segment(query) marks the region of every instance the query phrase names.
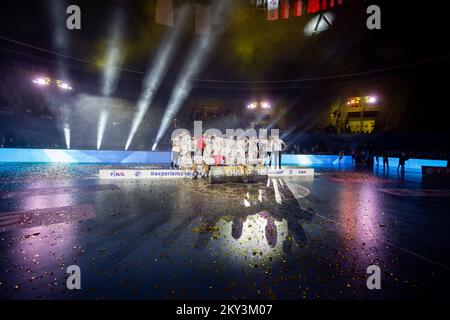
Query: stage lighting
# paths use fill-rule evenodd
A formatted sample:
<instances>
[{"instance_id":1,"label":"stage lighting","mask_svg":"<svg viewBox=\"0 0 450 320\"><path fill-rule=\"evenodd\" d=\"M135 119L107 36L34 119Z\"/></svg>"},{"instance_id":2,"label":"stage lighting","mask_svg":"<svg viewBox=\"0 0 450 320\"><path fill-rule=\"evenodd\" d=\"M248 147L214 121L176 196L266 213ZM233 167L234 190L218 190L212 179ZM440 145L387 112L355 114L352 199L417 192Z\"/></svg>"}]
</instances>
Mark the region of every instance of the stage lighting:
<instances>
[{"instance_id":1,"label":"stage lighting","mask_svg":"<svg viewBox=\"0 0 450 320\"><path fill-rule=\"evenodd\" d=\"M117 9L112 17L111 29L110 32L109 39L106 50L106 62L103 68L102 87L102 94L108 98L115 90L118 82L120 69L121 66L125 57L125 53L122 49L123 29L125 21L125 15L121 9Z\"/></svg>"},{"instance_id":2,"label":"stage lighting","mask_svg":"<svg viewBox=\"0 0 450 320\"><path fill-rule=\"evenodd\" d=\"M143 83L143 88L137 104L137 111L134 116L125 147L127 151L145 115L153 100L154 96L167 72L176 51L180 36L183 30L189 13L189 9L188 5L184 5L180 12L174 29L162 45L153 61L153 65L146 73Z\"/></svg>"},{"instance_id":3,"label":"stage lighting","mask_svg":"<svg viewBox=\"0 0 450 320\"><path fill-rule=\"evenodd\" d=\"M267 102L262 102L261 105L262 109L268 110L266 109L271 109L271 105Z\"/></svg>"},{"instance_id":4,"label":"stage lighting","mask_svg":"<svg viewBox=\"0 0 450 320\"><path fill-rule=\"evenodd\" d=\"M61 89L62 90L72 90L72 87L67 83L61 80L57 80L56 83L57 87Z\"/></svg>"},{"instance_id":5,"label":"stage lighting","mask_svg":"<svg viewBox=\"0 0 450 320\"><path fill-rule=\"evenodd\" d=\"M49 78L38 78L34 80L33 79L33 83L39 86L49 86L51 83L51 79Z\"/></svg>"},{"instance_id":6,"label":"stage lighting","mask_svg":"<svg viewBox=\"0 0 450 320\"><path fill-rule=\"evenodd\" d=\"M377 98L373 96L368 96L366 99L367 102L371 104L375 103L377 102Z\"/></svg>"},{"instance_id":7,"label":"stage lighting","mask_svg":"<svg viewBox=\"0 0 450 320\"><path fill-rule=\"evenodd\" d=\"M247 109L256 109L257 105L257 103L251 103L247 105Z\"/></svg>"},{"instance_id":8,"label":"stage lighting","mask_svg":"<svg viewBox=\"0 0 450 320\"><path fill-rule=\"evenodd\" d=\"M63 129L66 145L67 149L70 149L71 137L71 132L70 128L68 124L65 124Z\"/></svg>"},{"instance_id":9,"label":"stage lighting","mask_svg":"<svg viewBox=\"0 0 450 320\"><path fill-rule=\"evenodd\" d=\"M227 11L230 7L228 1L222 0L218 0L213 2L215 6L212 19L213 26L212 27L213 32L209 34L199 37L191 47L187 56L187 58L174 87L171 97L160 125L153 149L154 150L168 129L172 121L188 97L192 89L193 85L191 80L198 75L205 63L205 61L216 44L219 34L224 28L224 22L227 15Z\"/></svg>"},{"instance_id":10,"label":"stage lighting","mask_svg":"<svg viewBox=\"0 0 450 320\"><path fill-rule=\"evenodd\" d=\"M110 33L110 39L107 46L106 53L106 63L103 68L102 87L102 94L107 98L111 96L116 89L120 73L119 73L124 57L124 53L121 49L122 43L122 31L125 19L124 14L119 8L114 13L112 27ZM106 110L102 109L100 112L97 131L97 150L101 148L102 141L106 127L107 121L109 114Z\"/></svg>"},{"instance_id":11,"label":"stage lighting","mask_svg":"<svg viewBox=\"0 0 450 320\"><path fill-rule=\"evenodd\" d=\"M304 29L304 31L305 35L310 36L317 34L318 34L331 28L333 24L334 20L334 15L330 12L324 12L326 13L319 14L313 17L306 25Z\"/></svg>"},{"instance_id":12,"label":"stage lighting","mask_svg":"<svg viewBox=\"0 0 450 320\"><path fill-rule=\"evenodd\" d=\"M100 115L99 122L98 122L97 141L97 150L99 150L101 146L102 141L106 126L109 115L109 114L107 111L103 110Z\"/></svg>"}]
</instances>

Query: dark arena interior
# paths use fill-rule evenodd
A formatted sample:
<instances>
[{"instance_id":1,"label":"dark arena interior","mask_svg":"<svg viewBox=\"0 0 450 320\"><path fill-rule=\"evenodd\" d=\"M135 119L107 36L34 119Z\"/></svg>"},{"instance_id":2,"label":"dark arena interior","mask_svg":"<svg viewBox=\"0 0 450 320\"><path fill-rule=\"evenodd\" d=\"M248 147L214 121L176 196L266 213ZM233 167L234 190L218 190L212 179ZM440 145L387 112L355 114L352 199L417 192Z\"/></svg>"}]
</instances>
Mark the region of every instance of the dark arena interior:
<instances>
[{"instance_id":1,"label":"dark arena interior","mask_svg":"<svg viewBox=\"0 0 450 320\"><path fill-rule=\"evenodd\" d=\"M450 65L448 10L439 4L419 5L412 1L316 0L196 0L114 1L18 0L1 2L0 23L0 299L9 301L40 300L175 300L171 314L191 314L195 302L248 301L249 310L267 316L269 311L261 308L286 299L296 307L311 300L449 300L450 275L450 192L448 90Z\"/></svg>"}]
</instances>

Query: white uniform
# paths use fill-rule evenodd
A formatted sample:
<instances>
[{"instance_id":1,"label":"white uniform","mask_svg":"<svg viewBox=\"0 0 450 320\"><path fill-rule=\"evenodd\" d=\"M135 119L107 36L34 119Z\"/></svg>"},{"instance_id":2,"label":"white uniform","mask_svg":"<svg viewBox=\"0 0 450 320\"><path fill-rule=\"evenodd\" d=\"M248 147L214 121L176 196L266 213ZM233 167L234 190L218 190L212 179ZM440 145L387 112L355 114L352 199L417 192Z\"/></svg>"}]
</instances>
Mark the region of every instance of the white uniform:
<instances>
[{"instance_id":1,"label":"white uniform","mask_svg":"<svg viewBox=\"0 0 450 320\"><path fill-rule=\"evenodd\" d=\"M282 141L281 139L277 137L278 138L274 138L273 143L273 150L274 152L278 152L282 151Z\"/></svg>"},{"instance_id":2,"label":"white uniform","mask_svg":"<svg viewBox=\"0 0 450 320\"><path fill-rule=\"evenodd\" d=\"M178 135L176 138L175 136L172 142L171 162L171 168L174 169L172 168L179 166L179 158L181 149L180 148L180 139Z\"/></svg>"},{"instance_id":3,"label":"white uniform","mask_svg":"<svg viewBox=\"0 0 450 320\"><path fill-rule=\"evenodd\" d=\"M237 144L236 152L237 164L242 165L246 165L247 163L246 158L247 144L247 140L246 138L242 138L242 139L237 140L236 146Z\"/></svg>"},{"instance_id":4,"label":"white uniform","mask_svg":"<svg viewBox=\"0 0 450 320\"><path fill-rule=\"evenodd\" d=\"M191 138L189 135L185 134L181 136L181 141L180 145L181 149L180 156L180 166L186 168L186 167L190 167L192 166L191 147Z\"/></svg>"},{"instance_id":5,"label":"white uniform","mask_svg":"<svg viewBox=\"0 0 450 320\"><path fill-rule=\"evenodd\" d=\"M215 137L215 139L213 141L213 154L214 156L218 156L223 155L223 141L222 137Z\"/></svg>"},{"instance_id":6,"label":"white uniform","mask_svg":"<svg viewBox=\"0 0 450 320\"><path fill-rule=\"evenodd\" d=\"M233 139L235 138L229 138L225 140L226 146L225 150L226 164L230 166L235 165L236 159L236 141Z\"/></svg>"},{"instance_id":7,"label":"white uniform","mask_svg":"<svg viewBox=\"0 0 450 320\"><path fill-rule=\"evenodd\" d=\"M277 168L277 167L281 169L281 156L282 146L284 143L279 137L275 137L273 140L273 151L275 163L275 168Z\"/></svg>"},{"instance_id":8,"label":"white uniform","mask_svg":"<svg viewBox=\"0 0 450 320\"><path fill-rule=\"evenodd\" d=\"M213 143L211 137L206 137L205 140L205 148L203 154L203 159L205 164L210 165L214 165L215 163L213 156Z\"/></svg>"},{"instance_id":9,"label":"white uniform","mask_svg":"<svg viewBox=\"0 0 450 320\"><path fill-rule=\"evenodd\" d=\"M194 156L193 161L196 165L200 165L204 162L203 161L202 151L198 146L199 139L195 138L193 138L191 142L191 154L193 151Z\"/></svg>"},{"instance_id":10,"label":"white uniform","mask_svg":"<svg viewBox=\"0 0 450 320\"><path fill-rule=\"evenodd\" d=\"M259 164L264 165L265 161L267 157L268 145L268 139L263 138L259 138L261 139L258 139L259 149L258 160Z\"/></svg>"},{"instance_id":11,"label":"white uniform","mask_svg":"<svg viewBox=\"0 0 450 320\"><path fill-rule=\"evenodd\" d=\"M271 167L272 161L273 156L274 156L273 152L274 142L273 144L273 139L268 139L267 142L267 146L268 160L269 164L268 162L269 167Z\"/></svg>"},{"instance_id":12,"label":"white uniform","mask_svg":"<svg viewBox=\"0 0 450 320\"><path fill-rule=\"evenodd\" d=\"M256 138L250 138L248 144L248 156L247 163L252 165L257 164L258 151L257 140Z\"/></svg>"}]
</instances>

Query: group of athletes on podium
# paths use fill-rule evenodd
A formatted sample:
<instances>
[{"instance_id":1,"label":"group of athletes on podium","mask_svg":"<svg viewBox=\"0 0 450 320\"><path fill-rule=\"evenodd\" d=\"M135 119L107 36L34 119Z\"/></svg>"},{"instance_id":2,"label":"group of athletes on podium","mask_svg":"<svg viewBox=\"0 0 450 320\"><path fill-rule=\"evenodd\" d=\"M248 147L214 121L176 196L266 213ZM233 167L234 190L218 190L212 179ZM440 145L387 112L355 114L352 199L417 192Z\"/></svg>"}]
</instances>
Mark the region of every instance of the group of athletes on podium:
<instances>
[{"instance_id":1,"label":"group of athletes on podium","mask_svg":"<svg viewBox=\"0 0 450 320\"><path fill-rule=\"evenodd\" d=\"M172 156L171 169L191 169L197 166L263 166L267 164L270 169L273 157L274 159L275 168L281 168L281 154L287 147L284 141L277 136L269 136L268 138L246 137L241 138L221 136L214 134L208 135L204 135L198 138L192 137L187 133L182 133L172 138Z\"/></svg>"}]
</instances>

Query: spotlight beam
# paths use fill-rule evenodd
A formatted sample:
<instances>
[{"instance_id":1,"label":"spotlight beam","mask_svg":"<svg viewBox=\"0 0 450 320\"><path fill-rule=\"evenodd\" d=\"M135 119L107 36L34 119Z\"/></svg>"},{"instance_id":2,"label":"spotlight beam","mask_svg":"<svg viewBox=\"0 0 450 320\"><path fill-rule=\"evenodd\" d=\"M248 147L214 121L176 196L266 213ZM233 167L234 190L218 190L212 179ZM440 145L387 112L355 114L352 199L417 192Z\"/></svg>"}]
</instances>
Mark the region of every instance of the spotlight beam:
<instances>
[{"instance_id":1,"label":"spotlight beam","mask_svg":"<svg viewBox=\"0 0 450 320\"><path fill-rule=\"evenodd\" d=\"M102 110L100 114L98 125L97 140L97 149L99 150L101 146L102 141L106 126L109 115L108 111Z\"/></svg>"},{"instance_id":2,"label":"spotlight beam","mask_svg":"<svg viewBox=\"0 0 450 320\"><path fill-rule=\"evenodd\" d=\"M143 81L143 89L137 103L137 111L134 116L126 144L125 149L127 151L145 115L153 100L154 96L159 88L163 79L167 73L170 64L174 57L177 47L179 44L179 38L182 33L188 14L188 5L184 5L181 9L174 29L166 39L157 54L151 67L147 71Z\"/></svg>"},{"instance_id":3,"label":"spotlight beam","mask_svg":"<svg viewBox=\"0 0 450 320\"><path fill-rule=\"evenodd\" d=\"M70 149L71 145L71 131L69 126L66 122L63 127L64 136L67 149Z\"/></svg>"},{"instance_id":4,"label":"spotlight beam","mask_svg":"<svg viewBox=\"0 0 450 320\"><path fill-rule=\"evenodd\" d=\"M192 89L192 84L191 79L196 77L201 71L207 57L215 45L217 39L222 25L225 18L224 10L229 6L229 7L233 6L228 1L222 0L218 0L212 3L217 5L214 9L212 20L212 33L204 36L200 36L190 49L187 59L177 80L173 91L164 115L154 144L151 150L155 150L159 142L162 138L167 130L171 122L189 95Z\"/></svg>"},{"instance_id":5,"label":"spotlight beam","mask_svg":"<svg viewBox=\"0 0 450 320\"><path fill-rule=\"evenodd\" d=\"M119 76L119 71L123 61L124 56L121 49L122 39L122 33L124 21L124 16L122 10L116 10L114 14L113 21L113 26L111 30L110 37L108 44L107 50L106 61L103 72L103 79L102 94L107 97L108 97L113 93L116 88Z\"/></svg>"},{"instance_id":6,"label":"spotlight beam","mask_svg":"<svg viewBox=\"0 0 450 320\"><path fill-rule=\"evenodd\" d=\"M110 35L110 39L108 43L106 55L106 62L103 70L102 83L102 95L109 98L116 89L120 73L119 71L124 59L124 55L121 49L122 41L122 36L124 21L124 15L121 9L117 9L114 13L112 20L113 27L111 28ZM107 121L110 113L103 107L100 113L97 130L97 149L100 149L106 127Z\"/></svg>"}]
</instances>

